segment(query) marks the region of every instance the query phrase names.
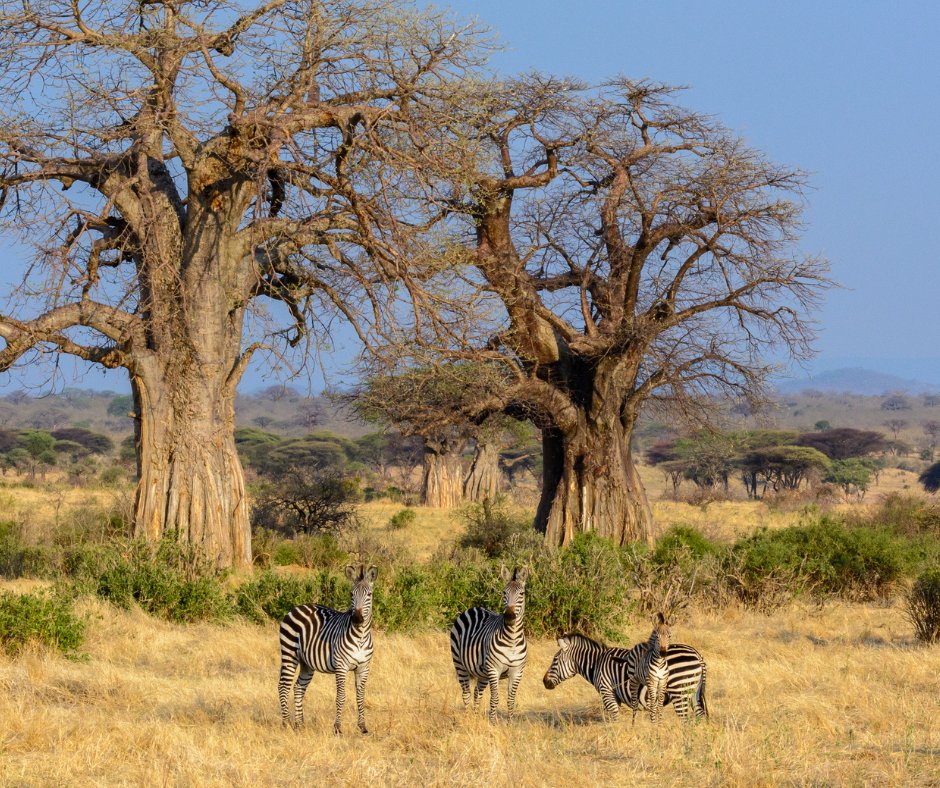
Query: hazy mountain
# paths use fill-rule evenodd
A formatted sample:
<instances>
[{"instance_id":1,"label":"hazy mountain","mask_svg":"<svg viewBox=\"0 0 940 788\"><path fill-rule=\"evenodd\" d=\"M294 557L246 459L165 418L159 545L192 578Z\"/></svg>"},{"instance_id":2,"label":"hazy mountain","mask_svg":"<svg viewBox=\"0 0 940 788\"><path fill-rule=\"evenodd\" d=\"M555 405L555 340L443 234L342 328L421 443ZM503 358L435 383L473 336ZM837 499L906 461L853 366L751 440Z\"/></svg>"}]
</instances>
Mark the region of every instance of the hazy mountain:
<instances>
[{"instance_id":1,"label":"hazy mountain","mask_svg":"<svg viewBox=\"0 0 940 788\"><path fill-rule=\"evenodd\" d=\"M780 380L774 386L780 393L795 393L812 389L824 392L847 392L865 395L880 395L895 392L918 394L940 391L940 386L917 380L913 380L860 367L853 367L821 372L811 376L799 379Z\"/></svg>"}]
</instances>

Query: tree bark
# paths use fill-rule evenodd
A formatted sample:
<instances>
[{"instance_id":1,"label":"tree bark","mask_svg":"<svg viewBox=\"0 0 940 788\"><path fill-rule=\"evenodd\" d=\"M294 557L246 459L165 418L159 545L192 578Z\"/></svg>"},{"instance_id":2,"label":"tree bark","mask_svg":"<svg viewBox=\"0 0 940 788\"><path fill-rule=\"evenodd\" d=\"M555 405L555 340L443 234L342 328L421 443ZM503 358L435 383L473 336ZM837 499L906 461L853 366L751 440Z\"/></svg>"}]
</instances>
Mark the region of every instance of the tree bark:
<instances>
[{"instance_id":1,"label":"tree bark","mask_svg":"<svg viewBox=\"0 0 940 788\"><path fill-rule=\"evenodd\" d=\"M652 515L645 491L632 459L629 443L630 430L615 419L602 422L582 414L577 428L566 434L554 427L543 430L543 482L542 495L536 516L536 529L545 534L547 543L566 545L577 533L593 531L620 544L640 540L652 545L653 537Z\"/></svg>"},{"instance_id":2,"label":"tree bark","mask_svg":"<svg viewBox=\"0 0 940 788\"><path fill-rule=\"evenodd\" d=\"M500 482L499 453L495 445L487 442L478 442L472 465L464 481L463 496L465 500L480 501L487 499L493 499L499 491Z\"/></svg>"},{"instance_id":3,"label":"tree bark","mask_svg":"<svg viewBox=\"0 0 940 788\"><path fill-rule=\"evenodd\" d=\"M146 379L136 376L131 379L136 405L136 430L139 479L135 499L134 534L151 542L167 537L197 546L205 556L220 566L250 566L252 558L249 515L243 471L234 442L234 392L229 392L225 380L188 381L186 385L173 385L165 379Z\"/></svg>"},{"instance_id":4,"label":"tree bark","mask_svg":"<svg viewBox=\"0 0 940 788\"><path fill-rule=\"evenodd\" d=\"M458 506L462 501L462 476L459 452L454 451L451 446L445 444L425 443L424 468L422 492L422 504L429 507L449 509Z\"/></svg>"}]
</instances>

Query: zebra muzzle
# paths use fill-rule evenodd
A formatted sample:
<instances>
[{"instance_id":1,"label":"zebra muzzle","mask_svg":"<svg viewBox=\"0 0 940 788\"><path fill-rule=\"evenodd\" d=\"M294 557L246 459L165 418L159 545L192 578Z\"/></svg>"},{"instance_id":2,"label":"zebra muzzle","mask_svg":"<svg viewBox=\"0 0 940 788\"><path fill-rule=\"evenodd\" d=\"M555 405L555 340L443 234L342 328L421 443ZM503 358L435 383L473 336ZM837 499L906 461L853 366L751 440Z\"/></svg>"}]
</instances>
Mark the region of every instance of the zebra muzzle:
<instances>
[{"instance_id":1,"label":"zebra muzzle","mask_svg":"<svg viewBox=\"0 0 940 788\"><path fill-rule=\"evenodd\" d=\"M363 613L361 609L354 609L352 617L353 622L359 624L363 622L364 618Z\"/></svg>"},{"instance_id":2,"label":"zebra muzzle","mask_svg":"<svg viewBox=\"0 0 940 788\"><path fill-rule=\"evenodd\" d=\"M556 684L555 681L554 683L547 672L543 677L543 684L545 688L551 690L555 688Z\"/></svg>"}]
</instances>

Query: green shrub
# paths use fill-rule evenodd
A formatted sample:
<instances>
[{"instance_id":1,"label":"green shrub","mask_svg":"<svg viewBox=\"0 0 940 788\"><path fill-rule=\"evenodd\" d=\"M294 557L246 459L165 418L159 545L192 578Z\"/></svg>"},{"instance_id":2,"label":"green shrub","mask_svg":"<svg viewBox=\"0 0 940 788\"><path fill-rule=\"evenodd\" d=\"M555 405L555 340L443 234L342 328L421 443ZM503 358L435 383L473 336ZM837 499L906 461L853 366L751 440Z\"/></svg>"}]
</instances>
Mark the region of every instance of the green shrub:
<instances>
[{"instance_id":1,"label":"green shrub","mask_svg":"<svg viewBox=\"0 0 940 788\"><path fill-rule=\"evenodd\" d=\"M916 638L926 643L935 643L940 642L940 569L933 569L925 572L920 575L906 596L906 612L915 629Z\"/></svg>"},{"instance_id":2,"label":"green shrub","mask_svg":"<svg viewBox=\"0 0 940 788\"><path fill-rule=\"evenodd\" d=\"M718 554L721 549L719 545L711 541L692 526L679 524L671 527L657 540L652 556L653 561L661 565L666 565L679 563L681 559L689 559L699 560L708 555Z\"/></svg>"},{"instance_id":3,"label":"green shrub","mask_svg":"<svg viewBox=\"0 0 940 788\"><path fill-rule=\"evenodd\" d=\"M23 540L21 524L13 521L0 522L0 576L9 578L28 577L48 577L54 574L54 557L48 547L28 544Z\"/></svg>"},{"instance_id":4,"label":"green shrub","mask_svg":"<svg viewBox=\"0 0 940 788\"><path fill-rule=\"evenodd\" d=\"M744 583L753 582L759 588L761 578L788 575L795 592L813 592L823 594L837 594L855 599L870 599L885 596L895 583L910 569L915 558L909 544L884 529L864 527L851 527L829 517L823 517L818 522L771 531L765 529L737 542L730 553L736 570Z\"/></svg>"},{"instance_id":5,"label":"green shrub","mask_svg":"<svg viewBox=\"0 0 940 788\"><path fill-rule=\"evenodd\" d=\"M131 542L121 547L112 546L94 550L75 550L65 560L76 590L80 593L91 593L126 609L136 604L149 613L177 622L212 621L222 622L231 618L232 608L223 584L224 575L208 566L193 548L178 544L168 538L155 547L141 542Z\"/></svg>"},{"instance_id":6,"label":"green shrub","mask_svg":"<svg viewBox=\"0 0 940 788\"><path fill-rule=\"evenodd\" d=\"M514 535L533 531L531 518L512 513L505 498L499 495L495 500L486 499L481 503L470 503L459 512L459 516L466 524L466 529L459 539L459 546L467 548L476 548L488 557L493 558L504 555Z\"/></svg>"},{"instance_id":7,"label":"green shrub","mask_svg":"<svg viewBox=\"0 0 940 788\"><path fill-rule=\"evenodd\" d=\"M35 594L16 594L0 591L0 647L6 653L14 656L21 652L29 642L38 642L68 653L76 651L83 643L85 631L85 621L72 613L70 600L65 596L47 593Z\"/></svg>"},{"instance_id":8,"label":"green shrub","mask_svg":"<svg viewBox=\"0 0 940 788\"><path fill-rule=\"evenodd\" d=\"M301 604L319 604L338 609L347 609L349 605L349 584L338 575L324 571L304 577L281 575L267 569L239 586L232 595L234 611L257 624L272 619L279 620L292 608Z\"/></svg>"},{"instance_id":9,"label":"green shrub","mask_svg":"<svg viewBox=\"0 0 940 788\"><path fill-rule=\"evenodd\" d=\"M392 516L387 523L390 530L400 530L410 526L416 521L417 515L413 509L409 508L404 508Z\"/></svg>"}]
</instances>

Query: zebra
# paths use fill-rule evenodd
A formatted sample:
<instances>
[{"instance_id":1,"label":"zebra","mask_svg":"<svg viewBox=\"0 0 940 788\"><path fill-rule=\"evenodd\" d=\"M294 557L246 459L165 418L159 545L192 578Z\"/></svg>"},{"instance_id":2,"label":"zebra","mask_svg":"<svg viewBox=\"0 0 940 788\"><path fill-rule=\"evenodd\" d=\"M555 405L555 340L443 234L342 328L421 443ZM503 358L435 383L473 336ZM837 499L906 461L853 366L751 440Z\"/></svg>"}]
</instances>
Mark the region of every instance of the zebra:
<instances>
[{"instance_id":1,"label":"zebra","mask_svg":"<svg viewBox=\"0 0 940 788\"><path fill-rule=\"evenodd\" d=\"M336 711L334 733L341 734L341 717L345 701L347 672L355 672L355 681L359 730L364 734L368 732L365 722L364 696L373 650L371 626L372 616L373 586L378 570L373 566L366 570L362 564L357 568L351 565L345 568L345 577L352 582L351 605L345 612L319 605L299 605L290 610L281 622L279 632L281 658L278 691L282 723L297 728L304 726L303 698L315 671L336 675ZM294 714L289 711L288 696L292 684L294 695Z\"/></svg>"},{"instance_id":2,"label":"zebra","mask_svg":"<svg viewBox=\"0 0 940 788\"><path fill-rule=\"evenodd\" d=\"M629 649L607 646L579 633L569 633L558 639L559 648L543 678L543 685L550 690L577 673L594 686L601 696L605 713L615 720L619 717L619 705L627 705L633 712L634 719L639 707L649 708L647 688L636 679L636 670L647 644L640 644ZM665 657L668 673L666 689L663 699L664 705L671 702L681 719L708 717L705 696L706 664L697 650L684 644L672 644Z\"/></svg>"},{"instance_id":3,"label":"zebra","mask_svg":"<svg viewBox=\"0 0 940 788\"><path fill-rule=\"evenodd\" d=\"M527 660L527 648L523 625L526 583L528 571L525 567L518 568L511 574L504 565L501 569L501 577L506 584L503 594L503 613L497 613L482 607L473 607L458 615L450 632L451 652L465 707L469 706L471 681L475 682L473 697L475 709L486 686L490 688L489 722L495 723L499 697L499 680L506 676L508 684L507 702L510 720L514 716L516 694Z\"/></svg>"},{"instance_id":4,"label":"zebra","mask_svg":"<svg viewBox=\"0 0 940 788\"><path fill-rule=\"evenodd\" d=\"M647 705L653 723L659 723L664 704L668 674L665 655L669 650L671 642L671 630L662 612L658 612L654 620L654 627L647 642L634 647L637 660L635 678L637 685L645 685Z\"/></svg>"}]
</instances>

